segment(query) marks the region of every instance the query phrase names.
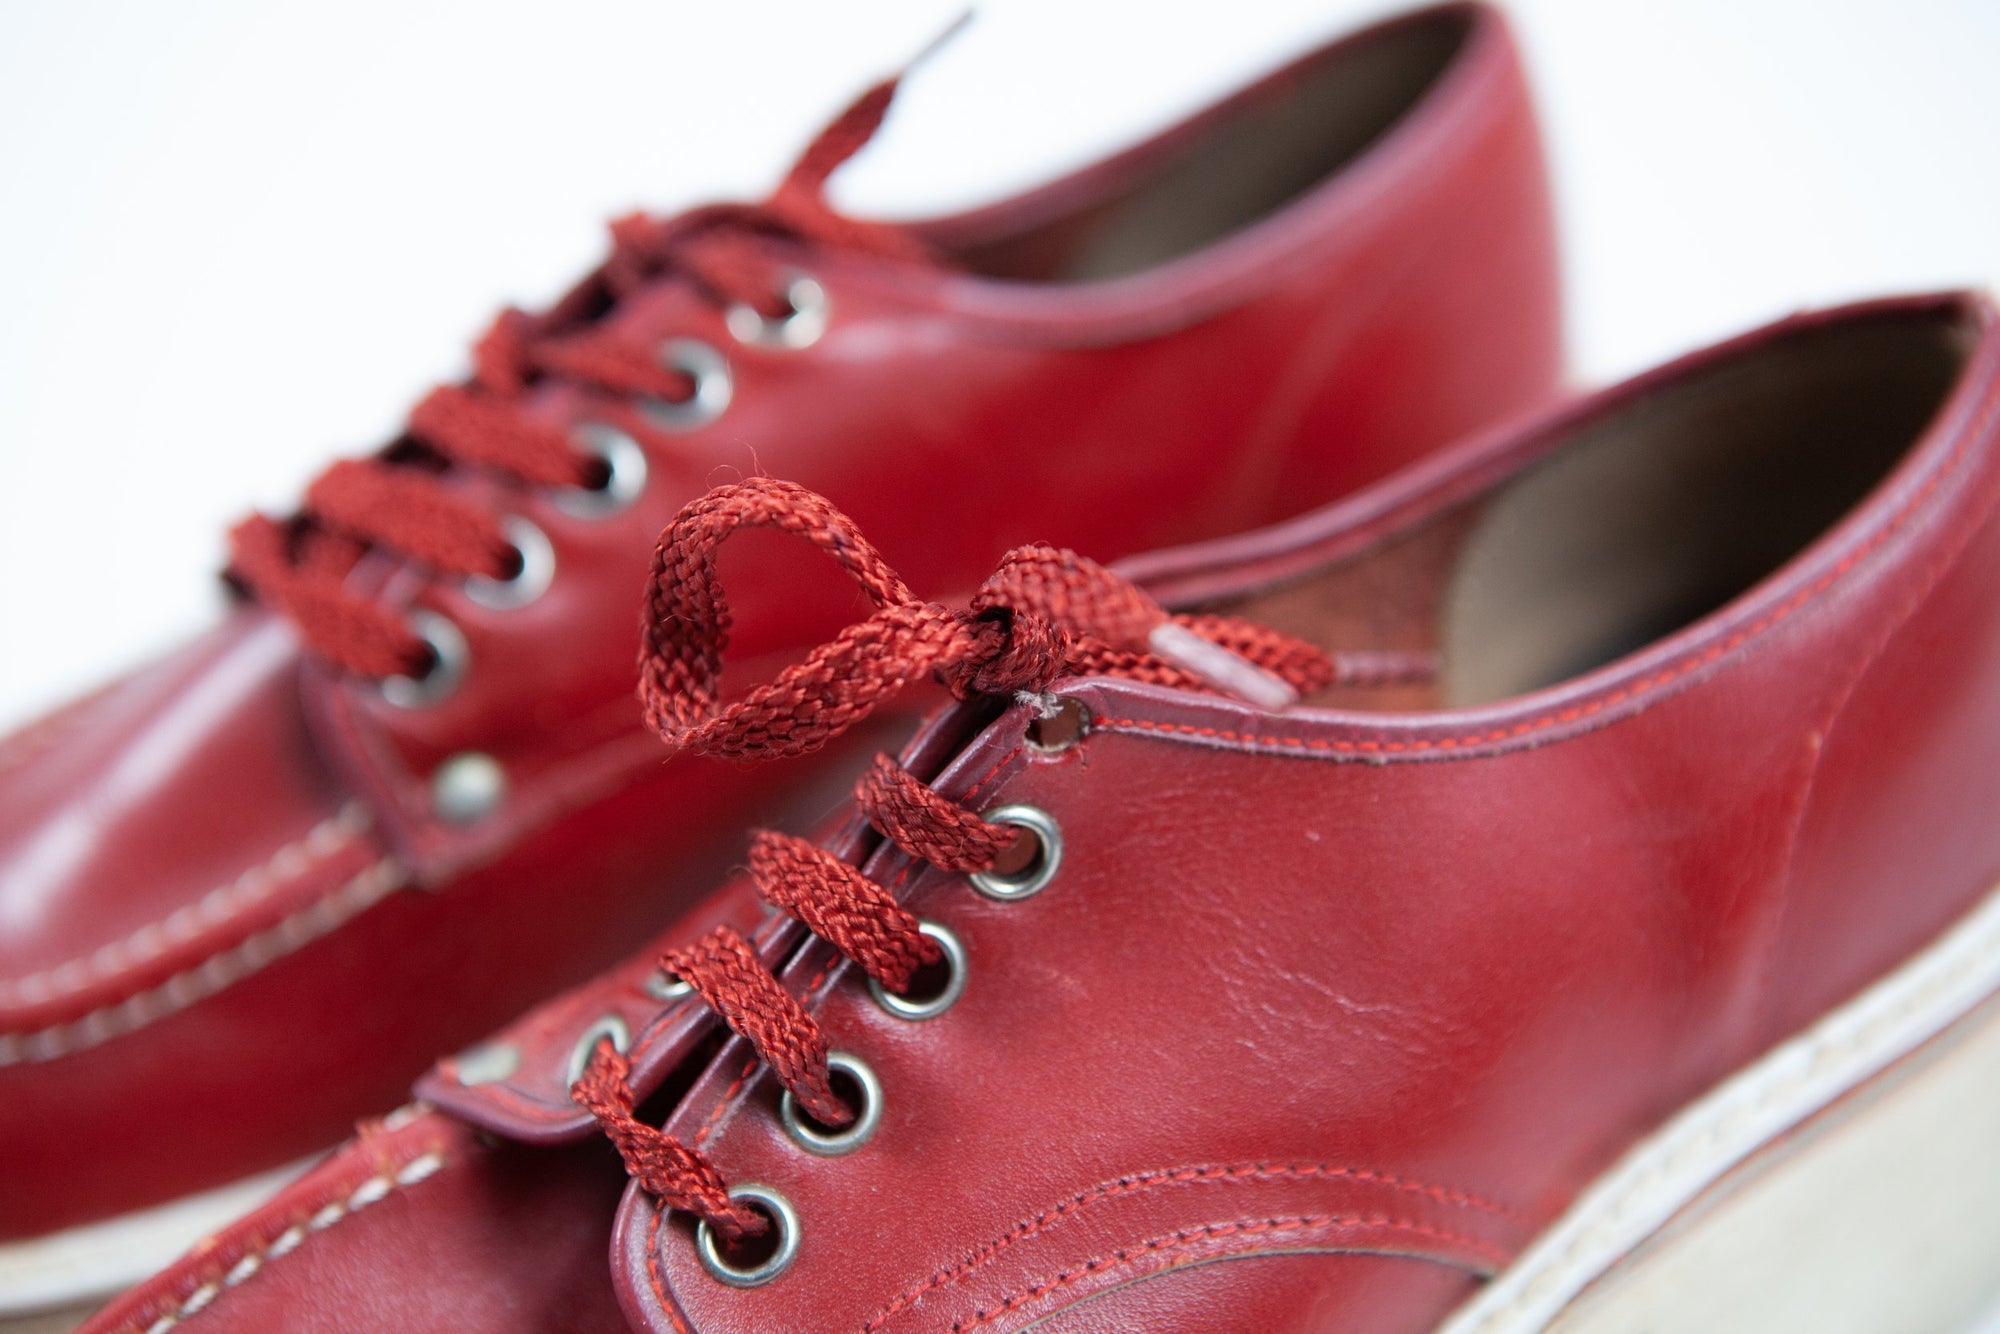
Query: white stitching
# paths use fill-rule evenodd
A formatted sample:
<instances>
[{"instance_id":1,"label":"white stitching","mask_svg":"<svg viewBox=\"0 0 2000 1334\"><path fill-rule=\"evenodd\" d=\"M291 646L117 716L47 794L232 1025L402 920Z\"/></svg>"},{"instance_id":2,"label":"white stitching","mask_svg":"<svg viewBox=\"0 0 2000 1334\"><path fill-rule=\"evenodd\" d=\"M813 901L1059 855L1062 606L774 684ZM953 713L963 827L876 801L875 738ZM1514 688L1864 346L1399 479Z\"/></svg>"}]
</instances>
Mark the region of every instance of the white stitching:
<instances>
[{"instance_id":1,"label":"white stitching","mask_svg":"<svg viewBox=\"0 0 2000 1334\"><path fill-rule=\"evenodd\" d=\"M262 1247L249 1249L222 1278L210 1280L195 1289L174 1309L159 1316L145 1327L144 1334L165 1334L212 1303L223 1290L240 1285L275 1260L297 1248L309 1231L322 1231L403 1187L413 1186L445 1167L444 1151L436 1149L414 1158L392 1174L379 1174L362 1181L345 1200L332 1201L316 1213L306 1225L293 1224Z\"/></svg>"},{"instance_id":2,"label":"white stitching","mask_svg":"<svg viewBox=\"0 0 2000 1334\"><path fill-rule=\"evenodd\" d=\"M361 803L351 802L295 840L277 849L267 860L160 920L151 922L85 956L15 979L0 978L0 1008L44 1003L120 974L207 930L219 928L360 835L371 823L369 812Z\"/></svg>"},{"instance_id":3,"label":"white stitching","mask_svg":"<svg viewBox=\"0 0 2000 1334\"><path fill-rule=\"evenodd\" d=\"M76 1020L38 1030L0 1034L0 1067L46 1061L87 1049L136 1030L217 993L315 939L324 936L407 883L407 873L394 857L384 857L338 888L268 928L145 991L93 1011Z\"/></svg>"}]
</instances>

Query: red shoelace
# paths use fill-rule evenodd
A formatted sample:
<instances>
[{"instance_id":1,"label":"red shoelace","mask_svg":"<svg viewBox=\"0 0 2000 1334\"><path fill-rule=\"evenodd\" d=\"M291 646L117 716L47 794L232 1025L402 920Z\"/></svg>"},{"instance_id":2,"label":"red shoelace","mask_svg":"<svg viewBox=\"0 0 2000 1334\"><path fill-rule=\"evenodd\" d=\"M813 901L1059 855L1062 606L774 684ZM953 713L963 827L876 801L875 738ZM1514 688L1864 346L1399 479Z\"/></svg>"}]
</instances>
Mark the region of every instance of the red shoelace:
<instances>
[{"instance_id":1,"label":"red shoelace","mask_svg":"<svg viewBox=\"0 0 2000 1334\"><path fill-rule=\"evenodd\" d=\"M926 258L916 241L898 229L844 218L826 204L823 187L828 175L873 136L894 97L896 78L870 89L814 139L770 198L759 204L717 204L665 219L636 215L613 223L610 257L546 314L505 310L475 346L471 379L435 389L410 414L404 436L372 458L336 462L308 487L300 513L284 521L255 515L231 531L230 578L241 590L290 617L313 652L347 671L379 679L399 675L420 678L433 667L433 651L394 609L350 585L349 573L369 549L395 553L443 576L511 579L522 561L497 514L450 482L451 472L478 468L531 486L595 488L605 483L605 461L576 446L569 431L524 411L529 389L552 378L605 394L685 402L697 389L691 376L660 361L654 340L609 328L603 316L638 289L670 278L685 281L721 308L740 303L775 321L792 313L767 244L772 238L915 260Z\"/></svg>"},{"instance_id":2,"label":"red shoelace","mask_svg":"<svg viewBox=\"0 0 2000 1334\"><path fill-rule=\"evenodd\" d=\"M1312 646L1247 622L1221 617L1170 617L1148 596L1104 567L1066 550L1031 545L1009 553L964 610L917 600L846 517L818 495L788 482L756 480L716 490L686 508L660 538L644 613L640 694L650 723L670 745L740 759L802 754L828 742L919 676L933 676L962 698L1039 693L1059 675L1108 674L1191 689L1211 689L1206 675L1154 650L1196 637L1256 678L1305 694L1333 681L1334 665ZM715 565L720 546L736 529L769 526L803 537L834 558L878 609L766 683L723 703L718 686L730 619ZM940 948L887 890L832 853L803 839L765 830L754 835L748 866L759 895L819 936L890 993L904 995L925 970L942 962ZM808 1117L837 1132L856 1117L834 1088L827 1039L820 1025L733 929L723 925L690 945L667 950L659 962L755 1050ZM687 1211L709 1225L723 1246L748 1244L772 1226L762 1212L731 1197L725 1178L699 1150L636 1118L628 1059L609 1039L599 1042L573 1092L615 1144L631 1176L667 1208ZM944 798L883 754L858 782L853 799L874 830L909 855L956 874L1016 869L1022 834Z\"/></svg>"}]
</instances>

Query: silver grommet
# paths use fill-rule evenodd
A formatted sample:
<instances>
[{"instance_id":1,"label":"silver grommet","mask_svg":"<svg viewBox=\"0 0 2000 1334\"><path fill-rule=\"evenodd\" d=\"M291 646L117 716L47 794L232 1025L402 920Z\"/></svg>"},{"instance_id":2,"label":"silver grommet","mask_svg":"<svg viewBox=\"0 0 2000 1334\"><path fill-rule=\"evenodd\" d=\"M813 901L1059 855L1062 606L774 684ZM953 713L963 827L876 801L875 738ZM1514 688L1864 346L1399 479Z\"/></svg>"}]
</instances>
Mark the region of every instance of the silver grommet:
<instances>
[{"instance_id":1,"label":"silver grommet","mask_svg":"<svg viewBox=\"0 0 2000 1334\"><path fill-rule=\"evenodd\" d=\"M599 487L570 486L553 491L550 498L560 510L574 517L589 519L602 518L626 508L644 492L648 477L648 459L642 447L626 432L600 422L582 422L573 429L571 437L580 451L603 461L606 479Z\"/></svg>"},{"instance_id":2,"label":"silver grommet","mask_svg":"<svg viewBox=\"0 0 2000 1334\"><path fill-rule=\"evenodd\" d=\"M722 1257L711 1227L705 1220L697 1224L696 1247L698 1259L713 1278L732 1287L749 1288L768 1283L789 1267L797 1253L800 1228L796 1212L783 1196L768 1186L747 1184L731 1188L729 1198L758 1206L778 1232L773 1249L766 1258L751 1266L741 1267L731 1264Z\"/></svg>"},{"instance_id":3,"label":"silver grommet","mask_svg":"<svg viewBox=\"0 0 2000 1334\"><path fill-rule=\"evenodd\" d=\"M1073 697L1057 697L1044 694L1037 698L1037 714L1029 720L1024 739L1028 749L1036 754L1057 755L1072 748L1088 733L1089 710Z\"/></svg>"},{"instance_id":4,"label":"silver grommet","mask_svg":"<svg viewBox=\"0 0 2000 1334\"><path fill-rule=\"evenodd\" d=\"M469 649L462 633L448 618L427 609L412 612L407 622L411 632L424 642L432 654L432 666L420 677L399 675L383 678L378 684L379 691L390 704L404 708L426 707L448 696L462 680L469 664Z\"/></svg>"},{"instance_id":5,"label":"silver grommet","mask_svg":"<svg viewBox=\"0 0 2000 1334\"><path fill-rule=\"evenodd\" d=\"M940 944L948 974L944 984L935 995L920 1000L898 995L889 991L877 979L869 978L869 989L877 1004L896 1017L913 1021L929 1019L942 1013L958 1000L965 988L967 961L963 945L953 932L933 922L919 921L920 932Z\"/></svg>"},{"instance_id":6,"label":"silver grommet","mask_svg":"<svg viewBox=\"0 0 2000 1334\"><path fill-rule=\"evenodd\" d=\"M439 817L452 824L468 824L489 814L505 796L506 774L497 760L483 752L462 752L449 758L434 771L431 782L433 807Z\"/></svg>"},{"instance_id":7,"label":"silver grommet","mask_svg":"<svg viewBox=\"0 0 2000 1334\"><path fill-rule=\"evenodd\" d=\"M770 319L748 303L733 303L725 311L725 322L730 332L742 343L785 350L798 350L809 346L822 336L830 320L830 298L822 284L807 274L794 272L787 277L781 293L788 307L788 314L777 319Z\"/></svg>"},{"instance_id":8,"label":"silver grommet","mask_svg":"<svg viewBox=\"0 0 2000 1334\"><path fill-rule=\"evenodd\" d=\"M674 1001L684 998L693 992L692 985L679 977L664 970L659 970L650 975L642 986L645 992L654 999L662 1001Z\"/></svg>"},{"instance_id":9,"label":"silver grommet","mask_svg":"<svg viewBox=\"0 0 2000 1334\"><path fill-rule=\"evenodd\" d=\"M522 1054L518 1046L512 1042L494 1041L476 1045L457 1054L451 1061L451 1071L459 1085L471 1087L494 1083L512 1076L520 1067Z\"/></svg>"},{"instance_id":10,"label":"silver grommet","mask_svg":"<svg viewBox=\"0 0 2000 1334\"><path fill-rule=\"evenodd\" d=\"M660 348L658 358L663 367L687 376L694 382L694 390L688 399L677 401L648 396L638 399L637 407L652 422L663 429L674 431L692 430L713 420L727 408L733 393L733 382L728 363L722 353L710 344L697 339L680 338L667 341Z\"/></svg>"},{"instance_id":11,"label":"silver grommet","mask_svg":"<svg viewBox=\"0 0 2000 1334\"><path fill-rule=\"evenodd\" d=\"M787 1131L802 1148L821 1156L841 1156L858 1148L872 1136L879 1124L882 1100L881 1085L871 1069L858 1058L846 1053L834 1052L827 1057L831 1074L846 1074L859 1091L860 1104L850 1125L838 1130L828 1130L809 1120L798 1107L792 1094L787 1090L781 1099L780 1118Z\"/></svg>"},{"instance_id":12,"label":"silver grommet","mask_svg":"<svg viewBox=\"0 0 2000 1334\"><path fill-rule=\"evenodd\" d=\"M1029 805L1008 805L985 812L982 817L990 823L1009 825L1029 831L1039 842L1038 856L1022 871L1006 874L989 871L971 873L968 878L975 889L990 898L1005 901L1027 898L1045 888L1059 869L1062 853L1061 833L1054 819L1039 808Z\"/></svg>"},{"instance_id":13,"label":"silver grommet","mask_svg":"<svg viewBox=\"0 0 2000 1334\"><path fill-rule=\"evenodd\" d=\"M614 1048L621 1053L629 1050L631 1039L629 1028L621 1015L609 1012L596 1020L582 1034L573 1048L566 1065L566 1085L573 1086L582 1077L601 1040L609 1038Z\"/></svg>"},{"instance_id":14,"label":"silver grommet","mask_svg":"<svg viewBox=\"0 0 2000 1334\"><path fill-rule=\"evenodd\" d=\"M553 545L540 527L520 516L509 516L502 521L503 534L519 556L520 567L511 577L501 578L475 574L467 577L463 585L464 592L473 601L491 609L508 610L524 606L538 598L549 586L554 577L555 557Z\"/></svg>"}]
</instances>

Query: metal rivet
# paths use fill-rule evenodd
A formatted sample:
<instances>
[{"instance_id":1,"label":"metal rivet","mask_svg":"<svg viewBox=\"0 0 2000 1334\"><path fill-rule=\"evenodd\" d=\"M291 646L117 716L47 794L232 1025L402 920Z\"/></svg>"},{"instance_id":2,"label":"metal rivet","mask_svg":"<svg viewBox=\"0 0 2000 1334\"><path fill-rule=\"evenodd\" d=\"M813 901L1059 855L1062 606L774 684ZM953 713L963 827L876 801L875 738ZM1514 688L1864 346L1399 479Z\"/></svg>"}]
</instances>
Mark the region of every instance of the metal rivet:
<instances>
[{"instance_id":1,"label":"metal rivet","mask_svg":"<svg viewBox=\"0 0 2000 1334\"><path fill-rule=\"evenodd\" d=\"M530 604L548 588L554 577L555 555L553 545L540 527L520 516L509 516L502 521L502 530L519 558L519 568L512 576L501 578L479 575L468 576L463 585L465 594L480 605L497 610L510 610Z\"/></svg>"},{"instance_id":2,"label":"metal rivet","mask_svg":"<svg viewBox=\"0 0 2000 1334\"><path fill-rule=\"evenodd\" d=\"M971 873L968 878L976 890L990 898L1005 901L1027 898L1046 887L1058 870L1062 855L1061 833L1053 818L1037 807L1018 804L1000 807L983 813L983 818L990 823L1014 826L1028 831L1039 843L1037 855L1023 871L1007 874L990 871Z\"/></svg>"},{"instance_id":3,"label":"metal rivet","mask_svg":"<svg viewBox=\"0 0 2000 1334\"><path fill-rule=\"evenodd\" d=\"M820 339L830 321L831 301L823 285L805 273L794 273L788 276L781 293L788 308L787 314L776 319L768 318L748 303L734 303L726 309L725 322L732 335L745 344L788 350L800 350Z\"/></svg>"},{"instance_id":4,"label":"metal rivet","mask_svg":"<svg viewBox=\"0 0 2000 1334\"><path fill-rule=\"evenodd\" d=\"M739 1288L755 1287L771 1281L788 1268L797 1254L800 1226L796 1211L783 1196L768 1186L747 1184L730 1189L730 1199L752 1204L764 1213L777 1233L771 1254L750 1267L733 1265L723 1258L711 1228L705 1220L697 1225L696 1247L699 1260L710 1275L722 1283Z\"/></svg>"},{"instance_id":5,"label":"metal rivet","mask_svg":"<svg viewBox=\"0 0 2000 1334\"><path fill-rule=\"evenodd\" d=\"M378 684L379 692L390 704L404 708L419 708L435 703L452 693L463 678L469 665L469 649L461 630L446 617L427 609L410 613L408 622L411 633L424 642L432 654L431 666L419 677L400 675L384 678Z\"/></svg>"},{"instance_id":6,"label":"metal rivet","mask_svg":"<svg viewBox=\"0 0 2000 1334\"><path fill-rule=\"evenodd\" d=\"M858 1058L846 1053L834 1052L827 1057L831 1074L845 1074L859 1094L854 1120L839 1130L826 1129L809 1120L798 1107L792 1094L787 1090L781 1099L780 1116L786 1129L800 1146L819 1156L839 1156L852 1152L870 1139L879 1125L882 1103L881 1085L871 1069Z\"/></svg>"},{"instance_id":7,"label":"metal rivet","mask_svg":"<svg viewBox=\"0 0 2000 1334\"><path fill-rule=\"evenodd\" d=\"M967 963L964 947L954 933L935 923L924 921L919 923L920 932L940 944L948 972L944 984L935 994L923 999L913 999L890 992L872 977L869 981L869 989L876 1002L892 1015L907 1020L924 1020L940 1015L959 999L965 987Z\"/></svg>"},{"instance_id":8,"label":"metal rivet","mask_svg":"<svg viewBox=\"0 0 2000 1334\"><path fill-rule=\"evenodd\" d=\"M1090 718L1088 709L1075 698L1043 695L1041 699L1047 711L1029 720L1025 740L1029 749L1035 753L1049 755L1059 754L1076 745L1087 734Z\"/></svg>"},{"instance_id":9,"label":"metal rivet","mask_svg":"<svg viewBox=\"0 0 2000 1334\"><path fill-rule=\"evenodd\" d=\"M651 974L643 984L643 988L649 996L662 1001L673 1001L681 999L694 992L692 985L673 974L660 970Z\"/></svg>"},{"instance_id":10,"label":"metal rivet","mask_svg":"<svg viewBox=\"0 0 2000 1334\"><path fill-rule=\"evenodd\" d=\"M643 449L629 434L603 423L584 422L574 428L571 436L580 450L601 460L606 471L603 485L594 488L578 486L560 488L551 494L554 505L574 517L592 519L605 517L624 509L643 494L648 478L648 461Z\"/></svg>"},{"instance_id":11,"label":"metal rivet","mask_svg":"<svg viewBox=\"0 0 2000 1334\"><path fill-rule=\"evenodd\" d=\"M481 752L462 752L449 758L433 773L431 783L433 807L438 816L447 822L461 825L471 823L489 814L504 798L507 784L504 769L493 757Z\"/></svg>"},{"instance_id":12,"label":"metal rivet","mask_svg":"<svg viewBox=\"0 0 2000 1334\"><path fill-rule=\"evenodd\" d=\"M573 1048L566 1065L566 1084L572 1086L582 1077L601 1041L609 1037L614 1048L621 1053L629 1051L631 1041L630 1030L623 1017L615 1013L607 1013L596 1020L582 1033Z\"/></svg>"},{"instance_id":13,"label":"metal rivet","mask_svg":"<svg viewBox=\"0 0 2000 1334\"><path fill-rule=\"evenodd\" d=\"M652 422L663 429L675 431L692 430L713 420L726 409L733 395L733 382L728 363L721 352L708 343L696 339L680 338L667 341L659 350L661 366L686 376L693 381L694 389L688 398L677 401L648 396L638 400L637 407Z\"/></svg>"},{"instance_id":14,"label":"metal rivet","mask_svg":"<svg viewBox=\"0 0 2000 1334\"><path fill-rule=\"evenodd\" d=\"M511 1076L519 1069L522 1059L521 1049L512 1042L494 1041L476 1045L460 1053L451 1060L452 1072L459 1084L470 1087L498 1082Z\"/></svg>"}]
</instances>

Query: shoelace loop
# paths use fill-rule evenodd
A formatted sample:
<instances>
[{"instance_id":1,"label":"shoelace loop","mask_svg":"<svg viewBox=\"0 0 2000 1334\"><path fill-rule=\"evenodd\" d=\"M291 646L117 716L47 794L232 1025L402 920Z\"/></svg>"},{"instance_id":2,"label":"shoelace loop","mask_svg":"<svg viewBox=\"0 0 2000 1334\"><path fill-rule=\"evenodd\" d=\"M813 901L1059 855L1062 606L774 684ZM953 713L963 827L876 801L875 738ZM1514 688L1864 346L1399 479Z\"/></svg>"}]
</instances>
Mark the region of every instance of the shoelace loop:
<instances>
[{"instance_id":1,"label":"shoelace loop","mask_svg":"<svg viewBox=\"0 0 2000 1334\"><path fill-rule=\"evenodd\" d=\"M793 756L823 745L926 672L964 696L1041 690L1063 673L1100 672L1190 689L1213 689L1201 675L1148 651L1167 624L1303 694L1333 680L1333 665L1320 650L1254 624L1221 617L1169 617L1150 596L1104 567L1066 550L1036 546L1011 551L963 610L919 600L844 515L823 498L790 482L757 479L718 489L685 508L660 537L642 618L641 695L647 718L669 744L737 758ZM716 557L731 533L758 525L796 534L831 556L867 595L877 610L763 684L725 702L719 691L730 620ZM792 916L891 993L903 994L942 953L914 916L856 866L801 838L765 830L754 835L748 866L758 894ZM688 946L668 950L659 961L756 1052L806 1115L836 1130L851 1124L857 1113L834 1089L825 1032L735 930L722 925ZM759 1211L730 1198L723 1176L699 1150L635 1118L628 1059L606 1039L595 1050L573 1095L603 1126L634 1178L666 1208L688 1211L708 1224L725 1247L768 1233L770 1223ZM1019 848L1022 831L994 823L936 792L884 754L858 779L853 798L869 824L904 853L953 873L993 870Z\"/></svg>"},{"instance_id":2,"label":"shoelace loop","mask_svg":"<svg viewBox=\"0 0 2000 1334\"><path fill-rule=\"evenodd\" d=\"M1071 551L1038 545L1010 551L964 610L918 599L846 517L822 497L794 483L762 478L718 489L687 507L659 538L642 615L639 693L647 721L670 746L732 758L791 756L812 751L863 719L912 681L931 674L962 698L1039 690L1065 671L1108 671L1167 684L1205 689L1203 678L1150 652L1152 631L1171 620L1152 598L1104 567ZM748 527L770 527L801 537L831 556L878 609L872 617L846 628L774 677L726 704L720 698L720 675L731 619L717 569L718 553L731 534ZM1172 622L1268 673L1295 675L1306 690L1332 680L1326 656L1300 642L1247 623L1211 618L1171 618Z\"/></svg>"}]
</instances>

